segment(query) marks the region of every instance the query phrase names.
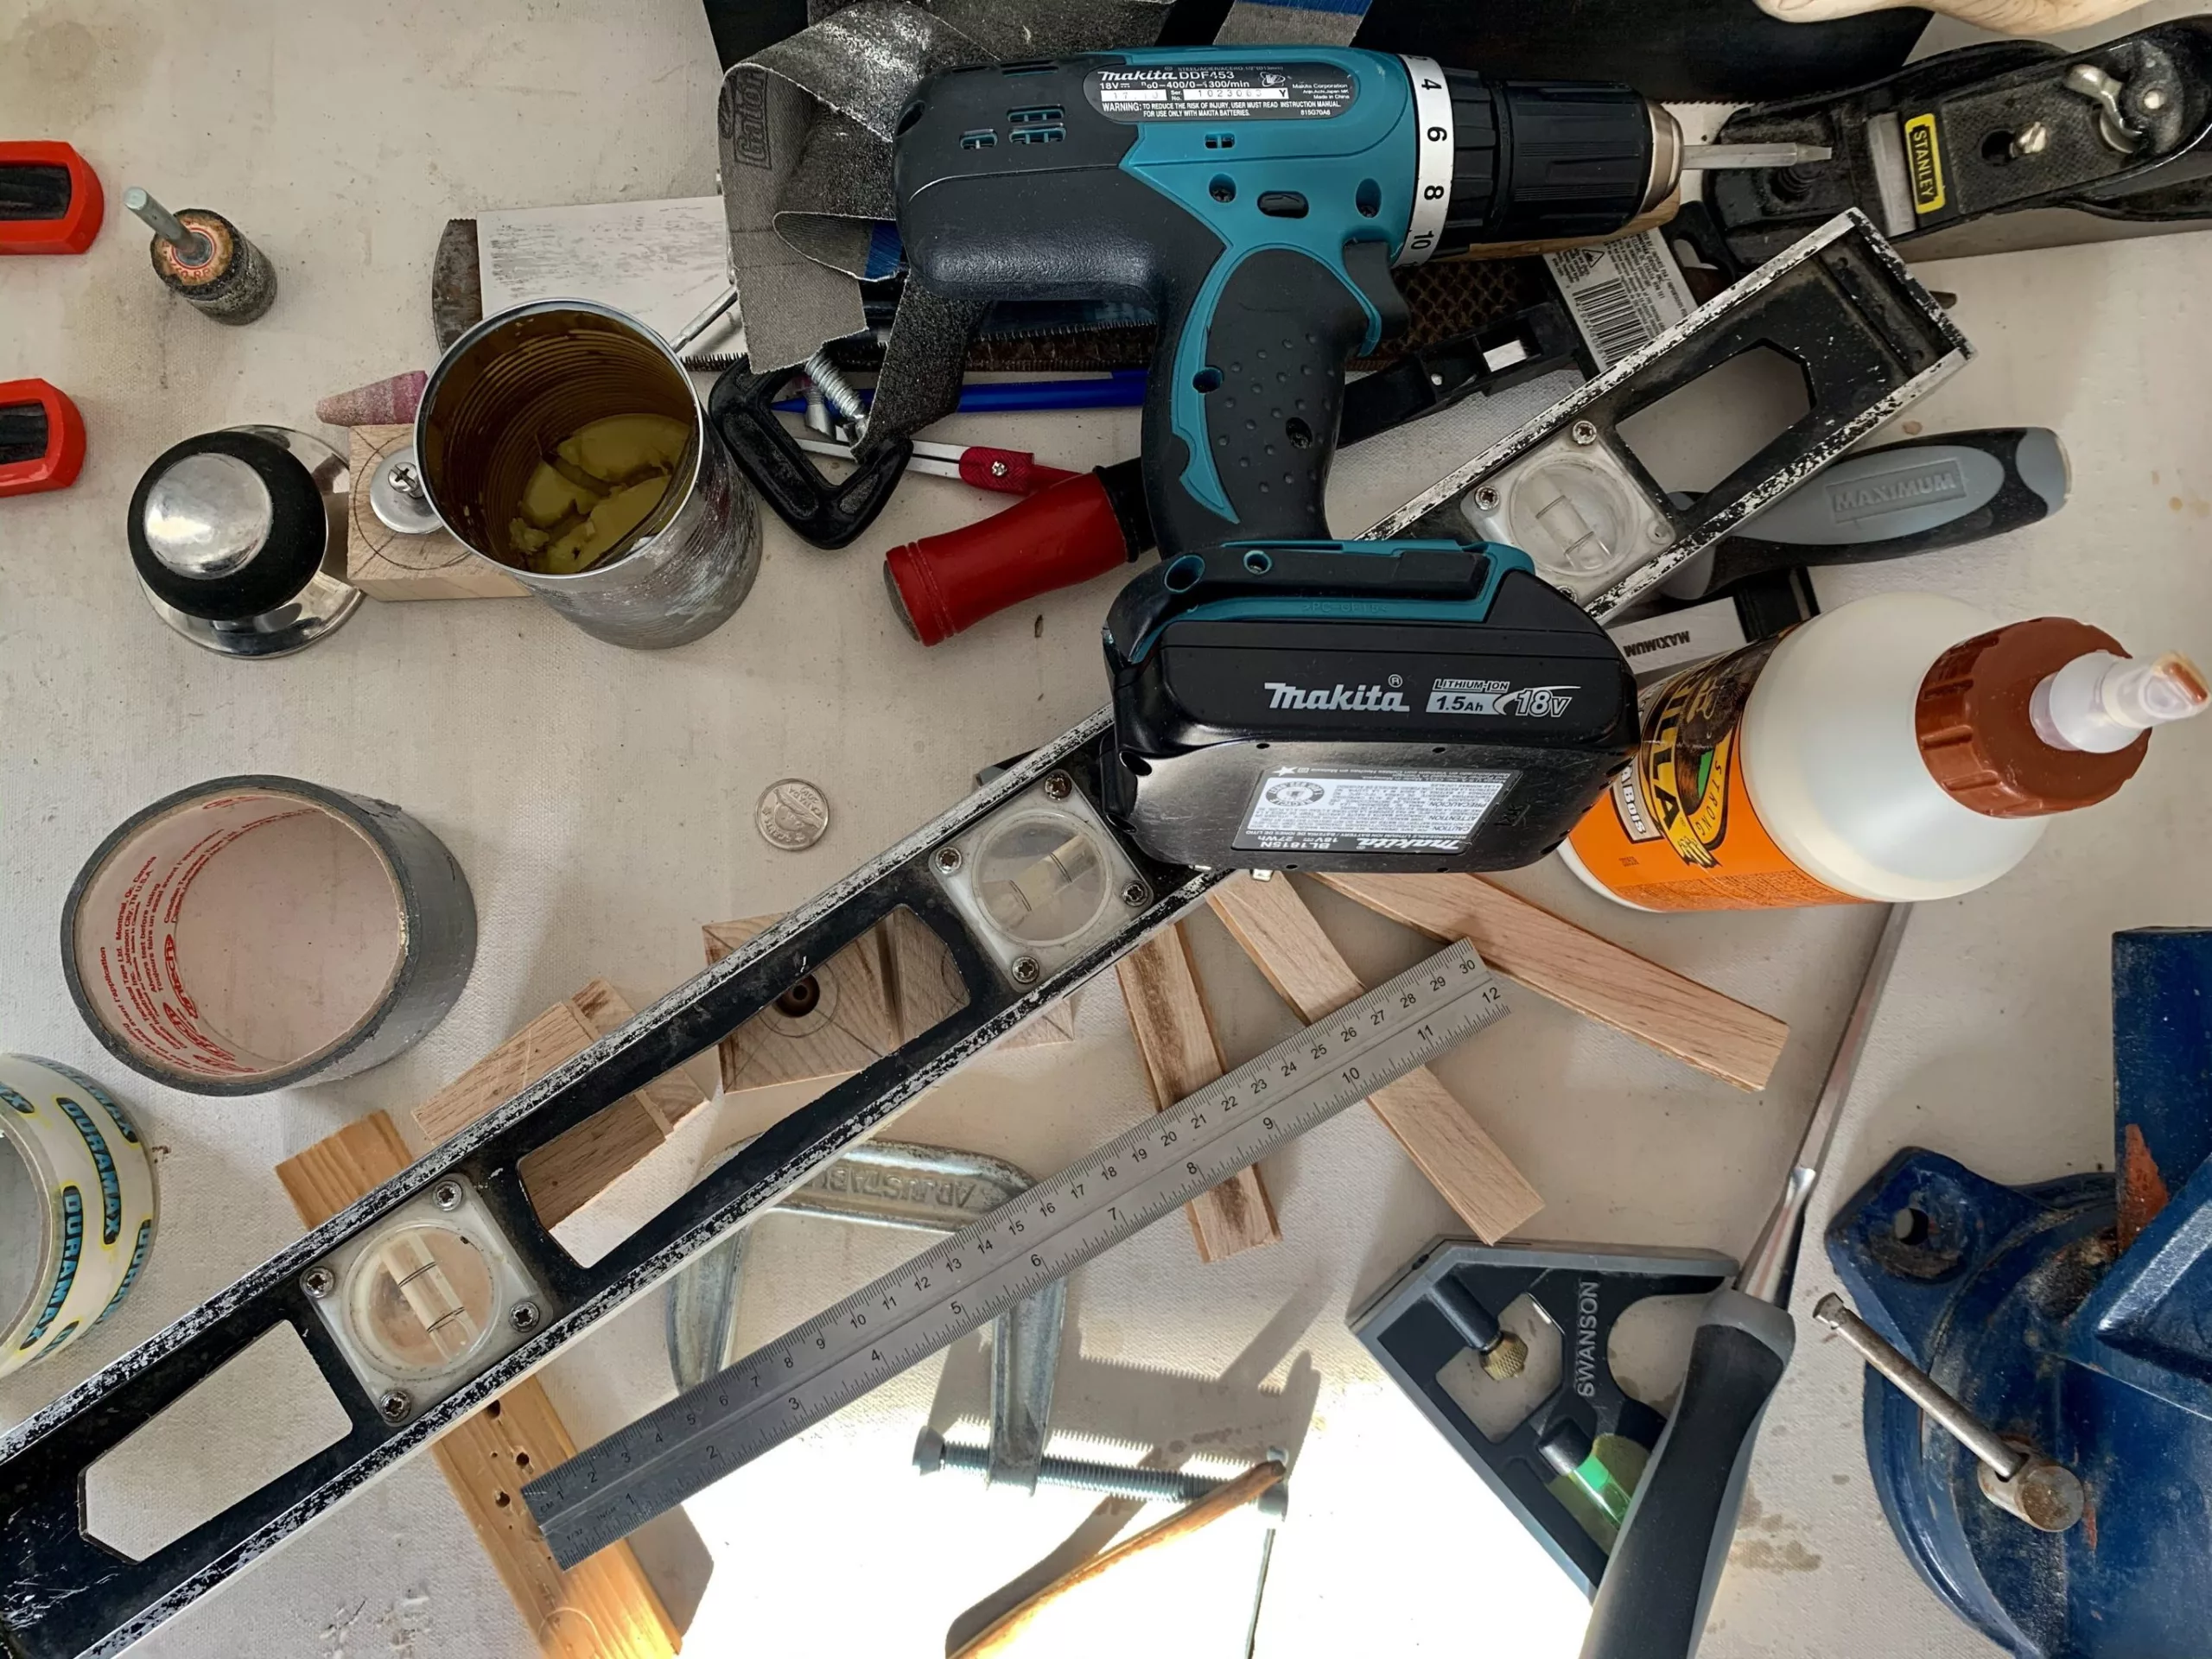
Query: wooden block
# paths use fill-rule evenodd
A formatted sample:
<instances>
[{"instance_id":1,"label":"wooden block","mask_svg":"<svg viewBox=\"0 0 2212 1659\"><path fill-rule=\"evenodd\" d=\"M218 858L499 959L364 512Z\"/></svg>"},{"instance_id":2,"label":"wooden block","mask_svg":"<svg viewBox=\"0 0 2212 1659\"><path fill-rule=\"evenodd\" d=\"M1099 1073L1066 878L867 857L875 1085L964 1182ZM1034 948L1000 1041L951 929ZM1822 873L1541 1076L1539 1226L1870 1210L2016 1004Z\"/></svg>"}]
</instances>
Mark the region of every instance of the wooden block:
<instances>
[{"instance_id":1,"label":"wooden block","mask_svg":"<svg viewBox=\"0 0 2212 1659\"><path fill-rule=\"evenodd\" d=\"M1147 1076L1157 1110L1166 1109L1225 1075L1226 1068L1180 925L1172 923L1116 964L1135 1041ZM1209 1190L1185 1205L1200 1258L1208 1262L1281 1239L1277 1220L1257 1166L1250 1166Z\"/></svg>"},{"instance_id":2,"label":"wooden block","mask_svg":"<svg viewBox=\"0 0 2212 1659\"><path fill-rule=\"evenodd\" d=\"M276 1166L276 1173L306 1226L316 1227L415 1161L389 1115L379 1110L344 1127Z\"/></svg>"},{"instance_id":3,"label":"wooden block","mask_svg":"<svg viewBox=\"0 0 2212 1659\"><path fill-rule=\"evenodd\" d=\"M883 925L892 941L893 976L898 989L902 1029L907 1040L921 1034L963 1005L963 993L951 955L941 938L912 912L902 908L887 918ZM1073 995L1022 1023L995 1046L1008 1048L1073 1040Z\"/></svg>"},{"instance_id":4,"label":"wooden block","mask_svg":"<svg viewBox=\"0 0 2212 1659\"><path fill-rule=\"evenodd\" d=\"M839 1079L850 1075L926 1030L961 1006L962 998L949 950L925 925L903 908L842 950L790 994L722 1039L719 1048L722 1090L728 1094L784 1083ZM767 916L705 925L703 930L708 963L715 963L780 919ZM1072 1039L1071 1005L1065 1001L1023 1025L1001 1041L1008 1046Z\"/></svg>"},{"instance_id":5,"label":"wooden block","mask_svg":"<svg viewBox=\"0 0 2212 1659\"><path fill-rule=\"evenodd\" d=\"M704 1097L680 1066L569 1130L523 1160L518 1170L541 1222L549 1228L560 1224L662 1143L677 1122L704 1103ZM415 1110L417 1125L432 1140L444 1140L505 1101L632 1017L633 1011L607 981L595 978L572 997L548 1010Z\"/></svg>"},{"instance_id":6,"label":"wooden block","mask_svg":"<svg viewBox=\"0 0 2212 1659\"><path fill-rule=\"evenodd\" d=\"M888 952L880 927L852 942L769 1007L721 1039L718 1048L723 1092L733 1093L785 1083L850 1076L897 1047L902 1040ZM708 925L704 930L708 962L716 963L779 919L768 916Z\"/></svg>"},{"instance_id":7,"label":"wooden block","mask_svg":"<svg viewBox=\"0 0 2212 1659\"><path fill-rule=\"evenodd\" d=\"M371 505L369 482L373 468L387 455L412 441L414 428L410 425L358 426L349 429L349 461L353 486L351 493L345 575L347 582L372 597L386 601L527 597L528 588L487 561L475 556L443 530L420 536L396 533L376 517Z\"/></svg>"},{"instance_id":8,"label":"wooden block","mask_svg":"<svg viewBox=\"0 0 2212 1659\"><path fill-rule=\"evenodd\" d=\"M574 1455L575 1446L540 1383L527 1378L439 1438L431 1452L543 1654L560 1659L668 1659L681 1649L680 1634L626 1541L602 1550L565 1573L556 1564L519 1496L521 1485ZM389 1116L378 1110L277 1166L277 1173L306 1226L316 1226L413 1161Z\"/></svg>"},{"instance_id":9,"label":"wooden block","mask_svg":"<svg viewBox=\"0 0 2212 1659\"><path fill-rule=\"evenodd\" d=\"M1374 1092L1368 1103L1455 1212L1484 1241L1496 1241L1541 1208L1541 1198L1501 1150L1426 1067L1418 1068ZM1239 874L1213 890L1209 902L1277 992L1310 1024L1363 995L1363 988L1284 874L1265 881Z\"/></svg>"},{"instance_id":10,"label":"wooden block","mask_svg":"<svg viewBox=\"0 0 2212 1659\"><path fill-rule=\"evenodd\" d=\"M1742 1089L1764 1089L1787 1040L1787 1024L1598 937L1492 884L1466 874L1322 874L1322 882L1384 915L1440 938L1467 938L1495 971Z\"/></svg>"}]
</instances>

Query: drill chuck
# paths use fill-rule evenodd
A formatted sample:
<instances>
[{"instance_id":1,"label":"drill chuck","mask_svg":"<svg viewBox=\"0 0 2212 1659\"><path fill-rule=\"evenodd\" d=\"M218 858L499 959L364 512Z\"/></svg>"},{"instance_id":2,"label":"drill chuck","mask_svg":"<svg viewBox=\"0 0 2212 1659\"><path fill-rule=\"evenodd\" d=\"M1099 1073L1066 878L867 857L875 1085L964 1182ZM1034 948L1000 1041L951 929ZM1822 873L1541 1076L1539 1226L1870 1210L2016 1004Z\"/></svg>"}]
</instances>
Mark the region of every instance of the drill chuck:
<instances>
[{"instance_id":1,"label":"drill chuck","mask_svg":"<svg viewBox=\"0 0 2212 1659\"><path fill-rule=\"evenodd\" d=\"M1449 165L1445 209L1436 241L1417 257L1459 252L1475 245L1609 236L1667 200L1680 176L1681 130L1663 107L1624 86L1586 83L1499 82L1469 71L1441 69L1427 60L1407 59L1422 119L1417 198L1434 186L1437 162ZM1440 79L1445 96L1433 105L1423 99L1423 81Z\"/></svg>"}]
</instances>

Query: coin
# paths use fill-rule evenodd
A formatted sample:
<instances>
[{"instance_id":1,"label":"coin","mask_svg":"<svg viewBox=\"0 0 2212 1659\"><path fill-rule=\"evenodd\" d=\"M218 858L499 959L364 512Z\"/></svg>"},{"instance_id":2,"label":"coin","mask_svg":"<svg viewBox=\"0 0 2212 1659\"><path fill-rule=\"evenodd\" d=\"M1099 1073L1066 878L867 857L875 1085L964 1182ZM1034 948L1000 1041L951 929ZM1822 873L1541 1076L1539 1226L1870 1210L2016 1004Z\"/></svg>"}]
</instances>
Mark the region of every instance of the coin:
<instances>
[{"instance_id":1,"label":"coin","mask_svg":"<svg viewBox=\"0 0 2212 1659\"><path fill-rule=\"evenodd\" d=\"M772 846L783 850L803 850L818 842L829 826L830 813L826 800L817 786L802 779L788 779L774 782L764 791L756 806L755 823L760 836Z\"/></svg>"}]
</instances>

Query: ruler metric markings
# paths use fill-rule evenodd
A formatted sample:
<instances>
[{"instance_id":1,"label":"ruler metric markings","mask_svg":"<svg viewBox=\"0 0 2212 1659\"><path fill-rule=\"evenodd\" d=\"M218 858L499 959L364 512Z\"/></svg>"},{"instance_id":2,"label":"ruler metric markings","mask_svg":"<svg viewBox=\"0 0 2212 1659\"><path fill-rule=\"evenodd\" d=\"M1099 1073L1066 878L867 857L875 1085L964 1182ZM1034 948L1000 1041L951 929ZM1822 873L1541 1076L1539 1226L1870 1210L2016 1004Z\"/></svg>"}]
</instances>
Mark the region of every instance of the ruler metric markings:
<instances>
[{"instance_id":1,"label":"ruler metric markings","mask_svg":"<svg viewBox=\"0 0 2212 1659\"><path fill-rule=\"evenodd\" d=\"M532 1482L523 1493L556 1560L569 1567L989 1319L1008 1306L1506 1013L1503 990L1469 943L1458 941L1205 1088L1122 1135L874 1282Z\"/></svg>"}]
</instances>

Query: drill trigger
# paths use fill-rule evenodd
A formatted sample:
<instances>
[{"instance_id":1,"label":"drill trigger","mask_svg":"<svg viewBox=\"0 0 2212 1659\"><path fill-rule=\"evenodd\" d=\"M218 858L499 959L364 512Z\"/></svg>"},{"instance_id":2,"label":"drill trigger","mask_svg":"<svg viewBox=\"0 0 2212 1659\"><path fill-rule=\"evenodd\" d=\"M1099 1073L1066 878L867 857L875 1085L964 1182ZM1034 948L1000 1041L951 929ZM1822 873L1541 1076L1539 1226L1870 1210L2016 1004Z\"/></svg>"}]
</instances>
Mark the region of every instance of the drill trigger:
<instances>
[{"instance_id":1,"label":"drill trigger","mask_svg":"<svg viewBox=\"0 0 2212 1659\"><path fill-rule=\"evenodd\" d=\"M1343 248L1342 265L1348 283L1369 302L1379 319L1376 338L1362 343L1361 355L1370 353L1383 342L1403 334L1410 326L1410 308L1393 277L1389 246L1381 240L1363 239L1347 242Z\"/></svg>"}]
</instances>

